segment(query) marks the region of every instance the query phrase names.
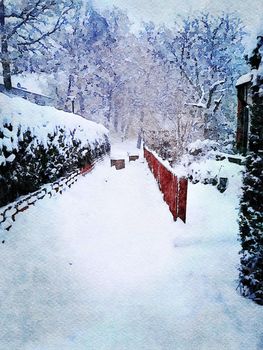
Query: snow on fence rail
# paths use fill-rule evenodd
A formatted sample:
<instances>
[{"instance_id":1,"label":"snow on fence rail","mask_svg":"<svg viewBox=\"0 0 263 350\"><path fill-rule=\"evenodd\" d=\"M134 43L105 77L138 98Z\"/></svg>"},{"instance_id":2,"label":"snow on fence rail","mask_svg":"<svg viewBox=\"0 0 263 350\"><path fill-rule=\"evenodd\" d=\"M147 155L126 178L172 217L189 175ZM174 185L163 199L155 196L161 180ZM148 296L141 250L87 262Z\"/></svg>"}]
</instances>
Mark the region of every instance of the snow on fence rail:
<instances>
[{"instance_id":1,"label":"snow on fence rail","mask_svg":"<svg viewBox=\"0 0 263 350\"><path fill-rule=\"evenodd\" d=\"M170 212L171 212L175 221L179 217L185 224L186 220L187 194L188 182L187 178L183 177L178 178L174 173L170 170L150 151L146 148L144 148L144 156L147 161L148 165L154 176L157 181L159 188L163 194L164 198L164 201L168 204Z\"/></svg>"}]
</instances>

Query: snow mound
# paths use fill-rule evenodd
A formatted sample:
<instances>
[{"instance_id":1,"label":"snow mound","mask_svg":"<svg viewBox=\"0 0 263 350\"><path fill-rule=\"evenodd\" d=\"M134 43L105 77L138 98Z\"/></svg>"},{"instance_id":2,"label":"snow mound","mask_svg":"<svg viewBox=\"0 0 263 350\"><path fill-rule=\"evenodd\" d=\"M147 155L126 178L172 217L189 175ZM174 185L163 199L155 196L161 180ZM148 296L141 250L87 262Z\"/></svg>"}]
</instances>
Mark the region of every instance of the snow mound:
<instances>
[{"instance_id":1,"label":"snow mound","mask_svg":"<svg viewBox=\"0 0 263 350\"><path fill-rule=\"evenodd\" d=\"M56 108L48 106L40 106L18 97L11 97L4 94L0 94L0 117L1 119L0 130L5 136L1 139L0 150L4 144L10 151L18 147L19 136L17 136L18 129L20 129L22 133L30 129L36 138L39 144L40 142L46 149L48 142L48 135L54 135L58 129L63 129L65 133L65 141L68 146L72 143L72 134L80 141L83 147L88 146L94 148L97 142L104 142L105 138L105 135L108 135L108 130L103 126L94 122L86 120L80 116L70 113L58 110ZM12 131L2 127L5 125L12 125ZM58 140L54 140L56 144Z\"/></svg>"},{"instance_id":2,"label":"snow mound","mask_svg":"<svg viewBox=\"0 0 263 350\"><path fill-rule=\"evenodd\" d=\"M190 143L187 148L189 154L196 155L204 155L209 153L207 152L218 150L220 146L219 147L219 143L213 140L208 139L200 141L199 139L194 142Z\"/></svg>"},{"instance_id":3,"label":"snow mound","mask_svg":"<svg viewBox=\"0 0 263 350\"><path fill-rule=\"evenodd\" d=\"M210 184L217 187L220 191L224 192L227 187L231 184L241 186L240 183L241 175L244 168L241 164L243 159L241 156L236 157L236 156L224 153L220 151L220 145L216 142L208 139L203 141L199 140L189 144L187 148L188 152L181 159L180 163L174 165L175 172L184 172L193 184L200 182L204 184ZM225 185L221 188L220 182L224 181ZM232 158L236 162L230 162L228 158Z\"/></svg>"}]
</instances>

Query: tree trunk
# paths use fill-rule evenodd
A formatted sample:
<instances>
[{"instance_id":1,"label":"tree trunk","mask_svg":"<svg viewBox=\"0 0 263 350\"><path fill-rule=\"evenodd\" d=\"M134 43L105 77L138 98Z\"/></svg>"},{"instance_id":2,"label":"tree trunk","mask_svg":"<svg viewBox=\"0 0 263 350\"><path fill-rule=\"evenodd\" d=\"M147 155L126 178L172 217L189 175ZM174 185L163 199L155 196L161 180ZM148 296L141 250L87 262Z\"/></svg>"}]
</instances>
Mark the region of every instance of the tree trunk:
<instances>
[{"instance_id":1,"label":"tree trunk","mask_svg":"<svg viewBox=\"0 0 263 350\"><path fill-rule=\"evenodd\" d=\"M118 114L115 110L114 113L114 117L113 124L115 132L118 132Z\"/></svg>"},{"instance_id":2,"label":"tree trunk","mask_svg":"<svg viewBox=\"0 0 263 350\"><path fill-rule=\"evenodd\" d=\"M112 119L114 131L117 133L119 129L119 117L117 105L118 101L117 102L116 104L116 100L113 100L117 98L115 97L113 97L112 103L113 113L113 121Z\"/></svg>"},{"instance_id":3,"label":"tree trunk","mask_svg":"<svg viewBox=\"0 0 263 350\"><path fill-rule=\"evenodd\" d=\"M138 131L137 144L137 148L140 149L141 149L141 146L143 138L143 127L144 117L144 113L145 112L141 111L140 116L140 129Z\"/></svg>"},{"instance_id":4,"label":"tree trunk","mask_svg":"<svg viewBox=\"0 0 263 350\"><path fill-rule=\"evenodd\" d=\"M10 59L9 61L8 46L7 37L5 31L5 13L4 0L0 0L0 22L1 42L1 58L3 73L3 77L4 85L7 90L11 90L12 88L11 78Z\"/></svg>"},{"instance_id":5,"label":"tree trunk","mask_svg":"<svg viewBox=\"0 0 263 350\"><path fill-rule=\"evenodd\" d=\"M143 132L142 127L138 133L137 144L137 149L141 149L142 140L142 136Z\"/></svg>"}]
</instances>

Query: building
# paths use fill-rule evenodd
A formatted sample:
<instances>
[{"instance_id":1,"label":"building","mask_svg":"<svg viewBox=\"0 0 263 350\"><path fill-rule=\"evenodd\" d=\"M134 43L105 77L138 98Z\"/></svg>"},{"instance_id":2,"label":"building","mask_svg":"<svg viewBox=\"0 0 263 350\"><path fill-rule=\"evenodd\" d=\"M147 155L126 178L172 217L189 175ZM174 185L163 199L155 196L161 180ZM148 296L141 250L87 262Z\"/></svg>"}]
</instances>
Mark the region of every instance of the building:
<instances>
[{"instance_id":1,"label":"building","mask_svg":"<svg viewBox=\"0 0 263 350\"><path fill-rule=\"evenodd\" d=\"M252 102L252 93L251 89L252 85L252 73L248 73L241 76L238 80L236 84L237 92L238 103L237 110L237 123L236 144L236 148L237 152L243 155L246 155L248 148L249 129L250 121L250 106Z\"/></svg>"}]
</instances>

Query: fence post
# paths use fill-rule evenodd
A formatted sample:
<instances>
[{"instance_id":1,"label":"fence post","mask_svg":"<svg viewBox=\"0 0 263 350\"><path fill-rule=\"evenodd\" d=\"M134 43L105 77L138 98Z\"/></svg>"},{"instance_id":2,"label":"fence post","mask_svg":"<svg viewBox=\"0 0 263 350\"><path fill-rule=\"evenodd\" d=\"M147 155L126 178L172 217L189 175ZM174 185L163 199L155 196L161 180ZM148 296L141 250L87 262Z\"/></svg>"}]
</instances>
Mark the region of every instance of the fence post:
<instances>
[{"instance_id":1,"label":"fence post","mask_svg":"<svg viewBox=\"0 0 263 350\"><path fill-rule=\"evenodd\" d=\"M187 178L180 178L179 181L179 192L178 211L178 216L185 224L186 220L186 214L187 200L187 196L188 182Z\"/></svg>"},{"instance_id":2,"label":"fence post","mask_svg":"<svg viewBox=\"0 0 263 350\"><path fill-rule=\"evenodd\" d=\"M174 221L176 221L178 216L178 181L177 177L173 174L172 177L172 196L171 207L171 211L173 215Z\"/></svg>"}]
</instances>

